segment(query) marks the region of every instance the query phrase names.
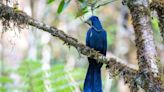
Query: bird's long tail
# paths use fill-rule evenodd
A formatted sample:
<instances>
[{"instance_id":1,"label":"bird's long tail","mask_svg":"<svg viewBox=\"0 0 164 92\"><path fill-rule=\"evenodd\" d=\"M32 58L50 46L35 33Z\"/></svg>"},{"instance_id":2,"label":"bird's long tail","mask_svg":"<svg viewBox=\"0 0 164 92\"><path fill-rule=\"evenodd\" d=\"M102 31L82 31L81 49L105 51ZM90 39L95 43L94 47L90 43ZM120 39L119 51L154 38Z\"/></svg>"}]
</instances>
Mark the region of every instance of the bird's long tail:
<instances>
[{"instance_id":1,"label":"bird's long tail","mask_svg":"<svg viewBox=\"0 0 164 92\"><path fill-rule=\"evenodd\" d=\"M94 60L89 60L89 65L87 73L85 80L84 87L84 92L102 92L102 88L101 77L101 68L102 64L98 64L95 60L93 61Z\"/></svg>"}]
</instances>

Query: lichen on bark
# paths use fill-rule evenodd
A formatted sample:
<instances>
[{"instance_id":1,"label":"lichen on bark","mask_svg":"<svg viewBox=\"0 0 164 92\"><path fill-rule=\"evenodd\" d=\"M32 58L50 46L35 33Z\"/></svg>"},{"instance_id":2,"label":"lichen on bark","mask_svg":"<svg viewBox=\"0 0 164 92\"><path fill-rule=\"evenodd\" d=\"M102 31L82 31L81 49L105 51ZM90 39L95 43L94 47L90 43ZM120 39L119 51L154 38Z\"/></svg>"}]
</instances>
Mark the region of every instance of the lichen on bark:
<instances>
[{"instance_id":1,"label":"lichen on bark","mask_svg":"<svg viewBox=\"0 0 164 92\"><path fill-rule=\"evenodd\" d=\"M3 33L7 31L7 30L11 30L16 31L14 30L12 29L16 27L20 30L23 29L26 27L27 23L27 15L25 14L21 11L15 10L16 9L7 8L9 7L3 4L0 4L0 8L1 6L0 11L0 18L2 26L2 33L1 37L3 34ZM25 15L23 16L20 15ZM19 11L19 15L18 13Z\"/></svg>"}]
</instances>

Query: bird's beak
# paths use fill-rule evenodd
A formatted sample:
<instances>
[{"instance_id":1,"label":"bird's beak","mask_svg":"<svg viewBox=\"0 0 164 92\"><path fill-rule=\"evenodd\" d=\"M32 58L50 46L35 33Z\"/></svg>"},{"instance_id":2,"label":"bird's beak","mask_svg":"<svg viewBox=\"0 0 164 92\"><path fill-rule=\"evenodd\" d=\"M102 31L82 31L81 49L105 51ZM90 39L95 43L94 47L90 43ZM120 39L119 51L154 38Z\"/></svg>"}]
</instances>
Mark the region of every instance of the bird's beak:
<instances>
[{"instance_id":1,"label":"bird's beak","mask_svg":"<svg viewBox=\"0 0 164 92\"><path fill-rule=\"evenodd\" d=\"M90 20L86 20L88 21L83 22L89 25L90 27L92 24Z\"/></svg>"}]
</instances>

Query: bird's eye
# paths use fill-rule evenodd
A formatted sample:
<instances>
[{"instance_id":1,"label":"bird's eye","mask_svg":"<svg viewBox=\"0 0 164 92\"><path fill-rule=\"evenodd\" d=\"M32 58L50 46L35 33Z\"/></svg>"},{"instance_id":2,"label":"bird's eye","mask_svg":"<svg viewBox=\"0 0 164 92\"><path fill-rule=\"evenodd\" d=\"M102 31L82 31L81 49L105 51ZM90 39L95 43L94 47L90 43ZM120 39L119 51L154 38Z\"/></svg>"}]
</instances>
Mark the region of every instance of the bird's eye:
<instances>
[{"instance_id":1,"label":"bird's eye","mask_svg":"<svg viewBox=\"0 0 164 92\"><path fill-rule=\"evenodd\" d=\"M98 20L98 17L94 17L93 21L94 19L94 21Z\"/></svg>"}]
</instances>

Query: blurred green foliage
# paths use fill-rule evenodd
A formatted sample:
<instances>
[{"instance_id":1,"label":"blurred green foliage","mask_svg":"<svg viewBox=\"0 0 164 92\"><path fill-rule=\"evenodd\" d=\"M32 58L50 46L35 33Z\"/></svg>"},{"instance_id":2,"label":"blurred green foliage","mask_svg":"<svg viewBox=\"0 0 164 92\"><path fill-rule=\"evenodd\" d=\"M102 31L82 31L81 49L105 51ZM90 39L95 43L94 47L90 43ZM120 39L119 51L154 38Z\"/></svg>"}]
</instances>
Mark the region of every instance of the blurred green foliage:
<instances>
[{"instance_id":1,"label":"blurred green foliage","mask_svg":"<svg viewBox=\"0 0 164 92\"><path fill-rule=\"evenodd\" d=\"M151 21L152 26L153 30L153 34L156 41L161 42L162 40L161 36L158 35L160 35L160 31L159 22L157 18L158 17L154 17Z\"/></svg>"},{"instance_id":2,"label":"blurred green foliage","mask_svg":"<svg viewBox=\"0 0 164 92\"><path fill-rule=\"evenodd\" d=\"M14 72L20 76L22 82L21 82L22 84L17 87L12 88L12 90L18 90L21 92L46 92L46 90L50 90L53 92L70 92L74 91L74 89L78 87L81 89L82 89L83 85L83 81L85 76L81 76L81 75L85 75L85 73L84 69L80 68L78 68L71 70L67 70L64 63L56 64L52 65L50 69L48 70L44 70L42 65L44 65L38 60L25 60L20 64L19 68L14 71ZM4 85L0 87L0 92L11 92L11 91L10 87L5 87L9 84L12 84L13 82L13 80L8 77L6 77L2 76L1 78L0 76L0 84L2 84ZM49 86L47 89L46 81L50 81Z\"/></svg>"},{"instance_id":3,"label":"blurred green foliage","mask_svg":"<svg viewBox=\"0 0 164 92\"><path fill-rule=\"evenodd\" d=\"M87 13L88 11L87 7L83 7L85 8L80 9L77 14L76 17L77 18Z\"/></svg>"},{"instance_id":4,"label":"blurred green foliage","mask_svg":"<svg viewBox=\"0 0 164 92\"><path fill-rule=\"evenodd\" d=\"M62 0L59 5L57 11L58 14L60 14L69 4L71 0Z\"/></svg>"},{"instance_id":5,"label":"blurred green foliage","mask_svg":"<svg viewBox=\"0 0 164 92\"><path fill-rule=\"evenodd\" d=\"M110 2L107 0L105 1L101 0L103 1L97 0L77 0L78 7L75 7L79 9L79 10L76 15L76 19L78 17L80 17L86 14L86 12L87 14L89 10L88 9L89 7L92 12L94 11L101 6L105 6L103 5L109 4L106 2ZM61 0L59 5L58 6L57 12L58 14L62 13L65 8L68 8L66 7L70 4L71 0ZM47 4L50 4L54 2L56 0L47 0ZM102 5L100 5L99 1L100 3L101 1Z\"/></svg>"},{"instance_id":6,"label":"blurred green foliage","mask_svg":"<svg viewBox=\"0 0 164 92\"><path fill-rule=\"evenodd\" d=\"M56 0L47 0L47 4L50 4L54 2Z\"/></svg>"},{"instance_id":7,"label":"blurred green foliage","mask_svg":"<svg viewBox=\"0 0 164 92\"><path fill-rule=\"evenodd\" d=\"M111 47L115 41L116 32L117 28L117 25L114 24L107 27L107 39L108 47Z\"/></svg>"},{"instance_id":8,"label":"blurred green foliage","mask_svg":"<svg viewBox=\"0 0 164 92\"><path fill-rule=\"evenodd\" d=\"M0 76L0 84L1 84L0 88L0 92L7 92L9 84L12 84L13 82L13 80L7 76ZM5 84L5 85L4 86L4 84Z\"/></svg>"},{"instance_id":9,"label":"blurred green foliage","mask_svg":"<svg viewBox=\"0 0 164 92\"><path fill-rule=\"evenodd\" d=\"M0 79L0 83L12 83L13 82L12 79L9 78L4 76L1 76Z\"/></svg>"},{"instance_id":10,"label":"blurred green foliage","mask_svg":"<svg viewBox=\"0 0 164 92\"><path fill-rule=\"evenodd\" d=\"M160 30L159 27L158 21L159 22L157 18L154 18L150 21L152 22L152 26L155 31L159 31Z\"/></svg>"}]
</instances>

